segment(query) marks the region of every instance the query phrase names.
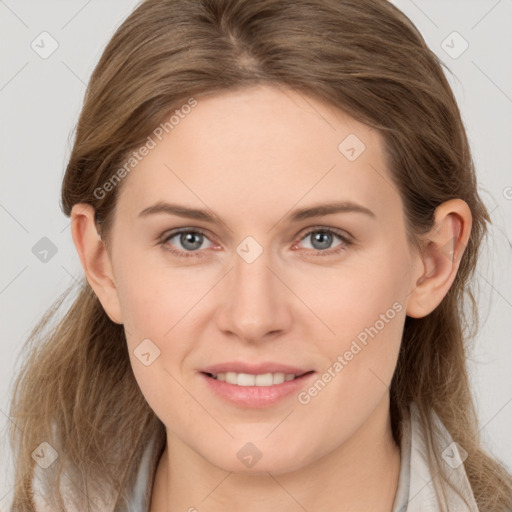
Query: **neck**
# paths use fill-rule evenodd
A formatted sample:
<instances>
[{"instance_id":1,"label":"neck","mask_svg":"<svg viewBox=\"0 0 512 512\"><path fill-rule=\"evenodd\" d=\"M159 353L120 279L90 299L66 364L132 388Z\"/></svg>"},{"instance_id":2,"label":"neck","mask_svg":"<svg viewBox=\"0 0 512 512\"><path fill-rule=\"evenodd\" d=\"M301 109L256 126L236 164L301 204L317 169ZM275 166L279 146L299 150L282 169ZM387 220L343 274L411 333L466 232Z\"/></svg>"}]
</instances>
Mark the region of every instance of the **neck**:
<instances>
[{"instance_id":1,"label":"neck","mask_svg":"<svg viewBox=\"0 0 512 512\"><path fill-rule=\"evenodd\" d=\"M341 510L345 512L391 512L396 492L400 468L400 450L392 436L389 408L389 398L381 402L364 424L356 431L352 437L335 450L311 464L289 473L257 475L239 474L225 471L213 465L168 433L166 447L159 462L154 481L150 512L170 512L176 510L218 512L228 510L243 510L247 512L259 512L263 509L283 512L311 510L322 511Z\"/></svg>"}]
</instances>

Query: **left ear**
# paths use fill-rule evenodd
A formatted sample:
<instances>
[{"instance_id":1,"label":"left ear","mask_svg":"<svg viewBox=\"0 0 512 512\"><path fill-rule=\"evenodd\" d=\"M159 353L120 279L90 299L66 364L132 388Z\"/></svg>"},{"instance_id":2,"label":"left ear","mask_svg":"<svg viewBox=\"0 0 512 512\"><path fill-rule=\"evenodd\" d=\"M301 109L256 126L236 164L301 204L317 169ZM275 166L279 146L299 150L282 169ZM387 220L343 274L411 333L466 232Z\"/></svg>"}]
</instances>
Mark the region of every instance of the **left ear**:
<instances>
[{"instance_id":1,"label":"left ear","mask_svg":"<svg viewBox=\"0 0 512 512\"><path fill-rule=\"evenodd\" d=\"M408 316L416 318L424 317L430 313L437 307L448 292L456 276L462 256L469 239L472 223L472 217L470 209L466 202L460 199L451 199L436 207L434 227L426 234L422 236L422 252L416 256L419 260L417 265L424 270L422 274L417 280L415 287L408 297L406 312Z\"/></svg>"}]
</instances>

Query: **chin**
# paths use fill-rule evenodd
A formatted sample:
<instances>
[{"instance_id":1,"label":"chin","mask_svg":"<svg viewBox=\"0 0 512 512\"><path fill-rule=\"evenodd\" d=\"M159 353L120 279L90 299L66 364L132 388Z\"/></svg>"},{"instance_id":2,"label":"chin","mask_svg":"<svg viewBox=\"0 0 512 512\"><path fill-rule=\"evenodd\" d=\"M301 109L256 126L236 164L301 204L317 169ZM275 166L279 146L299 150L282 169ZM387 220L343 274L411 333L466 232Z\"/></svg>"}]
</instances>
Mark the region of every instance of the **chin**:
<instances>
[{"instance_id":1,"label":"chin","mask_svg":"<svg viewBox=\"0 0 512 512\"><path fill-rule=\"evenodd\" d=\"M268 476L268 472L274 475L290 473L299 470L316 460L319 453L316 449L313 453L305 453L299 445L295 450L287 445L286 452L282 451L283 443L270 443L266 440L252 442L232 440L228 448L215 453L201 455L212 464L224 471L247 475L260 476ZM311 443L307 443L311 449Z\"/></svg>"}]
</instances>

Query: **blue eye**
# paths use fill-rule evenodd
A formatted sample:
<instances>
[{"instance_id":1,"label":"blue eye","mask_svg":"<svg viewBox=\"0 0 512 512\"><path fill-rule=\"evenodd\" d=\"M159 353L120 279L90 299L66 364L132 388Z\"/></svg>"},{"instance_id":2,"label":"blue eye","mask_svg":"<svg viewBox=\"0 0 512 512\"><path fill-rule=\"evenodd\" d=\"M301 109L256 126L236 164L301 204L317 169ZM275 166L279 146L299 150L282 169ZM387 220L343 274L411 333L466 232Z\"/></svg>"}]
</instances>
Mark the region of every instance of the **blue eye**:
<instances>
[{"instance_id":1,"label":"blue eye","mask_svg":"<svg viewBox=\"0 0 512 512\"><path fill-rule=\"evenodd\" d=\"M335 247L343 246L351 244L348 239L342 235L330 229L313 229L307 233L301 240L310 240L312 247L310 247L318 252L326 252L326 249L330 249L334 239L337 238L342 242ZM335 252L342 249L341 248L334 251Z\"/></svg>"},{"instance_id":2,"label":"blue eye","mask_svg":"<svg viewBox=\"0 0 512 512\"><path fill-rule=\"evenodd\" d=\"M171 252L179 255L188 256L199 256L199 254L189 254L191 253L198 252L205 239L209 240L203 232L196 230L186 229L180 231L174 232L170 234L162 240L162 244ZM169 243L173 238L178 238L178 243L186 250L177 250L169 247Z\"/></svg>"}]
</instances>

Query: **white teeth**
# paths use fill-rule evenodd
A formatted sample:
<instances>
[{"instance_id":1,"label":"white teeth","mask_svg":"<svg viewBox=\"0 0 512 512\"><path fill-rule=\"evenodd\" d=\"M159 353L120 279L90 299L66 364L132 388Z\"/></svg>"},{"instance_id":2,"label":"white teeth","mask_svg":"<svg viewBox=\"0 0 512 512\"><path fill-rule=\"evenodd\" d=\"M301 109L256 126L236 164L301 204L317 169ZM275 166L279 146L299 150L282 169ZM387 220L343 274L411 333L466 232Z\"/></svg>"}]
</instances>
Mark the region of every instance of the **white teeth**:
<instances>
[{"instance_id":1,"label":"white teeth","mask_svg":"<svg viewBox=\"0 0 512 512\"><path fill-rule=\"evenodd\" d=\"M273 380L272 384L280 384L284 382L285 378L285 374L283 373L274 373L273 376Z\"/></svg>"},{"instance_id":2,"label":"white teeth","mask_svg":"<svg viewBox=\"0 0 512 512\"><path fill-rule=\"evenodd\" d=\"M294 374L285 374L281 372L261 374L255 375L243 373L228 372L224 372L212 376L220 381L224 381L228 383L240 386L268 386L280 384L286 381L294 380L295 376Z\"/></svg>"},{"instance_id":3,"label":"white teeth","mask_svg":"<svg viewBox=\"0 0 512 512\"><path fill-rule=\"evenodd\" d=\"M255 376L255 383L252 385L261 386L271 386L273 383L273 377L272 373L268 373L264 374L260 374Z\"/></svg>"},{"instance_id":4,"label":"white teeth","mask_svg":"<svg viewBox=\"0 0 512 512\"><path fill-rule=\"evenodd\" d=\"M226 382L230 383L231 384L237 384L237 374L233 372L227 372L226 375Z\"/></svg>"},{"instance_id":5,"label":"white teeth","mask_svg":"<svg viewBox=\"0 0 512 512\"><path fill-rule=\"evenodd\" d=\"M255 386L255 377L256 376L248 374L240 373L237 376L237 382L238 386Z\"/></svg>"}]
</instances>

